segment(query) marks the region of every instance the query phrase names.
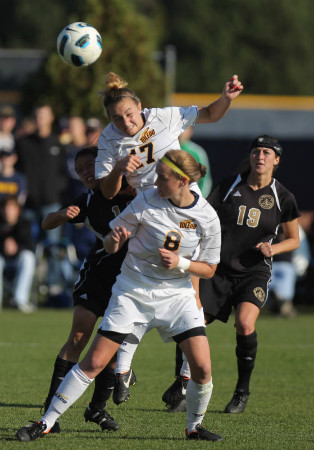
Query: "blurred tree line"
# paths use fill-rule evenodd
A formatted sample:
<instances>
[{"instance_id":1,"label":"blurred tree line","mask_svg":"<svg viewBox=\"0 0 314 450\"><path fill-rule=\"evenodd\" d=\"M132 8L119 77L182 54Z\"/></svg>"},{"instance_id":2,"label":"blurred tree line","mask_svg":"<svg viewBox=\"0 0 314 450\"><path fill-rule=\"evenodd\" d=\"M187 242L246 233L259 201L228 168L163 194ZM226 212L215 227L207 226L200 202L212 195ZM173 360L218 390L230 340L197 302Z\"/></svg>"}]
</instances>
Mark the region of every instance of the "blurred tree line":
<instances>
[{"instance_id":1,"label":"blurred tree line","mask_svg":"<svg viewBox=\"0 0 314 450\"><path fill-rule=\"evenodd\" d=\"M224 83L232 74L237 73L244 84L246 93L277 95L313 95L313 81L314 71L313 56L314 2L310 0L287 1L281 0L173 0L58 0L49 3L37 0L1 0L2 24L0 31L0 47L5 48L39 48L47 51L47 58L39 72L33 75L24 88L24 104L29 107L39 100L51 103L58 115L66 114L101 115L101 109L97 91L103 89L106 71L116 71L129 82L129 87L138 93L144 106L162 106L165 98L165 77L163 69L163 60L156 59L157 50L162 55L167 44L176 47L177 57L175 87L177 92L220 92ZM62 28L75 21L86 21L98 29L103 39L103 53L96 63L86 68L73 68L64 64L56 53L56 39Z\"/></svg>"}]
</instances>

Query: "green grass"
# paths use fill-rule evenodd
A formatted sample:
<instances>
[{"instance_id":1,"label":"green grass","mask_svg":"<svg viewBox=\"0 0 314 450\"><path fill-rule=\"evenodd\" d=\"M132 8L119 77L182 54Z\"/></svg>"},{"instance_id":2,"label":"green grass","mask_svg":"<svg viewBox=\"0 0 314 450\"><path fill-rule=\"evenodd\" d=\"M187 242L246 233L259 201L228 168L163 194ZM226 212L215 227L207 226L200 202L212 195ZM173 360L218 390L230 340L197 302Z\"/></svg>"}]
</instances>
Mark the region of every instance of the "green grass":
<instances>
[{"instance_id":1,"label":"green grass","mask_svg":"<svg viewBox=\"0 0 314 450\"><path fill-rule=\"evenodd\" d=\"M136 354L133 366L139 382L131 389L131 399L118 407L109 401L108 410L122 427L117 433L102 433L96 424L84 422L83 413L92 393L92 387L61 417L62 434L48 436L32 443L19 443L14 436L16 429L40 417L40 408L47 394L54 360L69 331L72 313L68 310L42 310L32 315L25 315L9 310L3 310L0 314L0 349L1 353L0 374L0 449L22 449L28 447L53 450L97 449L118 450L177 450L214 448L236 450L300 450L313 449L314 357L314 315L302 313L292 320L279 319L263 313L257 324L259 343L258 355L251 385L251 396L245 413L238 415L221 414L231 397L236 380L235 335L232 317L227 325L218 322L206 327L211 346L214 389L211 401L203 423L209 429L222 435L225 440L215 443L186 441L184 437L185 413L167 414L161 399L162 392L173 382L175 344L164 344L154 329L145 337Z\"/></svg>"}]
</instances>

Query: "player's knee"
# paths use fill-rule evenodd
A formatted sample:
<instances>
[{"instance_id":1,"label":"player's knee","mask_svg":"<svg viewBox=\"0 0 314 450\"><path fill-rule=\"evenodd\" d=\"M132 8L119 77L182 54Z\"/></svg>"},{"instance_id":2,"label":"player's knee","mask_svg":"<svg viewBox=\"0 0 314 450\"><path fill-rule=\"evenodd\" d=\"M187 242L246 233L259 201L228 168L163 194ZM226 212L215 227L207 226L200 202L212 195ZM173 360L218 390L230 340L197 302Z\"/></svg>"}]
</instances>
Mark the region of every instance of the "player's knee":
<instances>
[{"instance_id":1,"label":"player's knee","mask_svg":"<svg viewBox=\"0 0 314 450\"><path fill-rule=\"evenodd\" d=\"M252 333L254 331L255 327L247 318L245 318L237 320L236 325L237 334L244 335L248 335Z\"/></svg>"},{"instance_id":2,"label":"player's knee","mask_svg":"<svg viewBox=\"0 0 314 450\"><path fill-rule=\"evenodd\" d=\"M78 332L71 336L70 335L69 341L68 339L67 345L70 351L77 352L81 353L85 348L89 339L89 336L86 336L86 334L82 332Z\"/></svg>"},{"instance_id":3,"label":"player's knee","mask_svg":"<svg viewBox=\"0 0 314 450\"><path fill-rule=\"evenodd\" d=\"M191 370L191 376L193 380L197 383L202 384L209 382L211 378L211 362L206 360Z\"/></svg>"},{"instance_id":4,"label":"player's knee","mask_svg":"<svg viewBox=\"0 0 314 450\"><path fill-rule=\"evenodd\" d=\"M90 370L98 371L99 372L105 368L106 364L104 361L103 355L99 354L101 353L96 352L91 355L89 359L89 366Z\"/></svg>"}]
</instances>

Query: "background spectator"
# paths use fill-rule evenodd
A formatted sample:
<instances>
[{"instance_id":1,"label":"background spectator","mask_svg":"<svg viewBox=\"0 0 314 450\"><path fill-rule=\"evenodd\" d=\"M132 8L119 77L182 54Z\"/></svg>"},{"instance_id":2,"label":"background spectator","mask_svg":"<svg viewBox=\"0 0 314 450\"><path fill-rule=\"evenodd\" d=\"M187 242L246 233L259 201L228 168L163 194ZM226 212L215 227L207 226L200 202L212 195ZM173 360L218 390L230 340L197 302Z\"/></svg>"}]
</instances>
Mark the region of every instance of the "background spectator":
<instances>
[{"instance_id":1,"label":"background spectator","mask_svg":"<svg viewBox=\"0 0 314 450\"><path fill-rule=\"evenodd\" d=\"M10 151L14 148L15 144L14 136L13 135L13 131L16 125L16 119L14 110L11 106L7 105L0 108L0 151L3 150Z\"/></svg>"},{"instance_id":2,"label":"background spectator","mask_svg":"<svg viewBox=\"0 0 314 450\"><path fill-rule=\"evenodd\" d=\"M17 141L18 164L17 167L26 176L28 188L28 196L25 204L24 215L32 221L33 227L33 233L37 242L47 238L45 244L50 246L50 250L47 254L48 258L47 285L49 290L54 294L59 290L60 269L58 259L59 248L58 247L61 237L60 229L50 230L44 235L41 228L42 219L49 213L61 207L68 180L67 174L65 149L60 143L58 137L53 131L53 125L55 118L51 106L44 104L39 106L35 110L35 117L37 129L35 133L23 137Z\"/></svg>"},{"instance_id":3,"label":"background spectator","mask_svg":"<svg viewBox=\"0 0 314 450\"><path fill-rule=\"evenodd\" d=\"M12 296L10 300L10 305L16 307L22 312L29 313L34 311L35 307L30 301L30 295L35 271L36 261L34 250L34 244L32 239L30 223L26 219L21 216L21 209L16 196L10 196L3 199L1 205L0 232L0 305L2 305L3 296L4 276L5 272L11 278L13 275L13 285Z\"/></svg>"},{"instance_id":4,"label":"background spectator","mask_svg":"<svg viewBox=\"0 0 314 450\"><path fill-rule=\"evenodd\" d=\"M300 244L299 248L291 252L278 254L273 257L271 281L269 288L270 297L269 300L269 306L272 312L286 318L291 318L295 316L296 312L293 303L296 291L296 283L305 276L310 262L311 256L310 248L306 234L299 224ZM273 242L275 243L280 242L284 237L281 227L277 237Z\"/></svg>"},{"instance_id":5,"label":"background spectator","mask_svg":"<svg viewBox=\"0 0 314 450\"><path fill-rule=\"evenodd\" d=\"M103 129L103 126L100 120L96 118L92 117L93 118L90 118L86 121L88 146L97 146L98 142L98 139Z\"/></svg>"},{"instance_id":6,"label":"background spectator","mask_svg":"<svg viewBox=\"0 0 314 450\"><path fill-rule=\"evenodd\" d=\"M15 169L18 157L14 149L8 150L1 149L0 152L0 200L5 196L9 195L13 195L17 196L18 202L22 207L26 201L27 193L27 185L25 176L20 172Z\"/></svg>"}]
</instances>

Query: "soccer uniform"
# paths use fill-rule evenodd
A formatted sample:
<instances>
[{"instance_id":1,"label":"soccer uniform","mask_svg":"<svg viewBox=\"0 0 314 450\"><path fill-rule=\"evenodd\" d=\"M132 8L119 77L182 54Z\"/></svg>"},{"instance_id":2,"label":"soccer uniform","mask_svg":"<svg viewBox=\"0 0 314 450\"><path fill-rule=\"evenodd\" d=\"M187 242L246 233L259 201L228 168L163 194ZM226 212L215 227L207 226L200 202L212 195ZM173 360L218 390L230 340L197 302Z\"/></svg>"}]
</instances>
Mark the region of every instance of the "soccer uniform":
<instances>
[{"instance_id":1,"label":"soccer uniform","mask_svg":"<svg viewBox=\"0 0 314 450\"><path fill-rule=\"evenodd\" d=\"M109 222L120 213L133 198L132 196L118 194L114 199L110 200L103 197L100 191L91 191L81 194L72 204L77 205L80 209L79 215L69 222L72 223L83 223L95 234L96 238L94 245L87 256L84 260L79 271L79 275L74 287L73 296L74 305L80 304L98 316L102 316L111 296L111 289L119 272L127 249L127 244L122 248L120 252L113 254L106 253L103 247L103 239L110 231Z\"/></svg>"},{"instance_id":2,"label":"soccer uniform","mask_svg":"<svg viewBox=\"0 0 314 450\"><path fill-rule=\"evenodd\" d=\"M300 216L293 194L274 178L269 185L254 191L239 174L236 178L230 178L223 182L209 195L208 200L217 212L221 223L222 242L221 251L221 261L212 280L200 280L200 297L205 312L218 319L227 322L233 306L244 301L254 303L260 310L265 304L267 299L269 282L271 277L272 259L264 256L255 246L260 242L271 242L276 237L280 223L291 221Z\"/></svg>"},{"instance_id":3,"label":"soccer uniform","mask_svg":"<svg viewBox=\"0 0 314 450\"><path fill-rule=\"evenodd\" d=\"M170 200L161 198L155 188L140 193L117 218L110 222L110 227L123 226L131 232L127 254L122 265L120 274L112 290L112 297L101 325L101 330L114 331L127 334L133 331L134 324L138 325L145 324L150 328L156 327L165 341L169 341L175 336L196 327L204 327L204 319L203 312L198 309L195 300L195 294L189 274L176 268L171 270L164 268L161 263L159 248L164 248L174 251L180 256L190 259L195 258L200 261L213 265L219 263L220 249L220 224L216 213L204 198L194 193L195 200L192 205L182 208L174 205Z\"/></svg>"},{"instance_id":4,"label":"soccer uniform","mask_svg":"<svg viewBox=\"0 0 314 450\"><path fill-rule=\"evenodd\" d=\"M96 178L102 178L109 175L117 160L121 159L131 154L139 156L143 165L132 173L126 173L125 176L130 185L140 191L154 187L154 183L157 177L155 170L156 163L169 149L180 149L180 145L178 137L189 125L194 125L198 115L198 109L195 105L187 108L175 107L144 109L142 113L144 124L143 128L134 136L127 136L121 132L111 123L104 129L99 138L98 145L98 155L95 162Z\"/></svg>"}]
</instances>

